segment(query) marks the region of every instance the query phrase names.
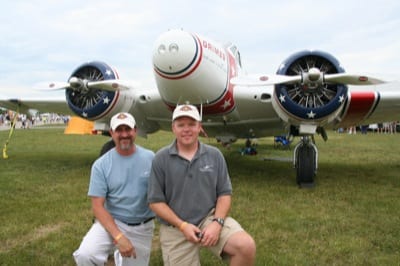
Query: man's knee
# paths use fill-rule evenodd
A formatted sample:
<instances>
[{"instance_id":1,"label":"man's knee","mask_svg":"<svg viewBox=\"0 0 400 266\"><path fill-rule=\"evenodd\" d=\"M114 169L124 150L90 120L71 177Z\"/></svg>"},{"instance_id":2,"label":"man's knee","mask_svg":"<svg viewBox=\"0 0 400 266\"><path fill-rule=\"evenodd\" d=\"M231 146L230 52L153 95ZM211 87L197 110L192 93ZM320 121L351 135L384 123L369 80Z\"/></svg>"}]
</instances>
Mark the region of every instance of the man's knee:
<instances>
[{"instance_id":1,"label":"man's knee","mask_svg":"<svg viewBox=\"0 0 400 266\"><path fill-rule=\"evenodd\" d=\"M91 250L77 249L73 254L74 259L76 263L78 266L82 265L102 265L106 263L107 257L103 258L100 258L102 257L94 254L96 253L89 251Z\"/></svg>"},{"instance_id":2,"label":"man's knee","mask_svg":"<svg viewBox=\"0 0 400 266\"><path fill-rule=\"evenodd\" d=\"M243 252L245 252L248 256L255 257L256 251L256 245L254 240L251 236L247 234L247 236L243 241L243 248L242 246Z\"/></svg>"},{"instance_id":3,"label":"man's knee","mask_svg":"<svg viewBox=\"0 0 400 266\"><path fill-rule=\"evenodd\" d=\"M256 252L256 245L254 240L249 234L245 233L241 236L240 242L239 240L238 245L238 252L243 255L247 257L254 257Z\"/></svg>"},{"instance_id":4,"label":"man's knee","mask_svg":"<svg viewBox=\"0 0 400 266\"><path fill-rule=\"evenodd\" d=\"M223 251L229 255L234 256L239 255L237 256L245 257L250 259L254 259L256 252L256 245L254 239L247 233L243 231L244 232L238 232L231 236L226 245Z\"/></svg>"}]
</instances>

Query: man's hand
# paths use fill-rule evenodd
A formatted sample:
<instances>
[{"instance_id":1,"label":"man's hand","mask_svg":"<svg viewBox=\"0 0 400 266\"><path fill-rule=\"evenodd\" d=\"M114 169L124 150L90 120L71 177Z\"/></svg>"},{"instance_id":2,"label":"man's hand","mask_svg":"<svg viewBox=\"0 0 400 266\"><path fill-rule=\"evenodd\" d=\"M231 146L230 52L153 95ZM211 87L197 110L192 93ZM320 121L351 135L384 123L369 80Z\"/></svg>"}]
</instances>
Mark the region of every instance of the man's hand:
<instances>
[{"instance_id":1,"label":"man's hand","mask_svg":"<svg viewBox=\"0 0 400 266\"><path fill-rule=\"evenodd\" d=\"M116 241L116 245L122 257L131 257L136 258L136 253L135 249L129 239L123 235L122 236L122 237Z\"/></svg>"},{"instance_id":2,"label":"man's hand","mask_svg":"<svg viewBox=\"0 0 400 266\"><path fill-rule=\"evenodd\" d=\"M211 222L203 231L203 235L200 243L202 244L200 245L207 247L216 245L218 242L221 230L222 230L222 226L219 223L215 222Z\"/></svg>"},{"instance_id":3,"label":"man's hand","mask_svg":"<svg viewBox=\"0 0 400 266\"><path fill-rule=\"evenodd\" d=\"M184 235L187 240L193 243L199 243L201 239L201 237L199 238L202 234L201 230L196 226L192 224L188 223L187 223L183 226L181 226L180 230Z\"/></svg>"}]
</instances>

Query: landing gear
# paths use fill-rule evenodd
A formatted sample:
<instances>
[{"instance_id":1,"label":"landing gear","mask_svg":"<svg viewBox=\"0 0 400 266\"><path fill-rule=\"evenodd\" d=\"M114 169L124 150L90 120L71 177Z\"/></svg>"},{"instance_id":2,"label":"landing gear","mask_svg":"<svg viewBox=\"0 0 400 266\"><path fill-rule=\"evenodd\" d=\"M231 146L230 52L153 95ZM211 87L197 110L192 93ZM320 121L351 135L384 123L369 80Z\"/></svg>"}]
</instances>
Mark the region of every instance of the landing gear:
<instances>
[{"instance_id":1,"label":"landing gear","mask_svg":"<svg viewBox=\"0 0 400 266\"><path fill-rule=\"evenodd\" d=\"M316 174L318 162L318 151L316 146L313 142L312 136L302 136L300 142L296 146L294 150L294 166L296 169L296 181L300 187L314 187L314 178Z\"/></svg>"}]
</instances>

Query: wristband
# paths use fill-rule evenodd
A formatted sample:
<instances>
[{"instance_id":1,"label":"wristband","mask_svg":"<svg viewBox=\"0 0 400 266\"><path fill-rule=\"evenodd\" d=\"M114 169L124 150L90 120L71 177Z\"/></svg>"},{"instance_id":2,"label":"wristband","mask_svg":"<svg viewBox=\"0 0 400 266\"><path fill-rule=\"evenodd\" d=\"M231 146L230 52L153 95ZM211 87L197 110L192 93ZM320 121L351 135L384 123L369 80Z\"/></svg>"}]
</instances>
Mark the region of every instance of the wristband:
<instances>
[{"instance_id":1,"label":"wristband","mask_svg":"<svg viewBox=\"0 0 400 266\"><path fill-rule=\"evenodd\" d=\"M120 233L115 237L114 242L116 245L117 243L121 238L123 235L124 234Z\"/></svg>"},{"instance_id":2,"label":"wristband","mask_svg":"<svg viewBox=\"0 0 400 266\"><path fill-rule=\"evenodd\" d=\"M182 231L183 231L187 224L187 222L182 222L179 228L181 232Z\"/></svg>"}]
</instances>

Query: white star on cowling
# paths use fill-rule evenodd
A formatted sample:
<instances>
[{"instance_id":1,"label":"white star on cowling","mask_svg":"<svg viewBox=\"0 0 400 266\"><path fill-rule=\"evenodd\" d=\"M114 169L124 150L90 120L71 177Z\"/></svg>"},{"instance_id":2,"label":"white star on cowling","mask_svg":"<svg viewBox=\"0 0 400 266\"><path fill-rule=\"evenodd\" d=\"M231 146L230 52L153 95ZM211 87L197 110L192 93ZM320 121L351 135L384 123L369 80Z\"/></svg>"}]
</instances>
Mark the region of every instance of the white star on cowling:
<instances>
[{"instance_id":1,"label":"white star on cowling","mask_svg":"<svg viewBox=\"0 0 400 266\"><path fill-rule=\"evenodd\" d=\"M103 104L108 105L110 101L111 100L107 97L106 96L103 100Z\"/></svg>"},{"instance_id":2,"label":"white star on cowling","mask_svg":"<svg viewBox=\"0 0 400 266\"><path fill-rule=\"evenodd\" d=\"M82 115L83 117L87 117L88 114L85 112L83 112Z\"/></svg>"},{"instance_id":3,"label":"white star on cowling","mask_svg":"<svg viewBox=\"0 0 400 266\"><path fill-rule=\"evenodd\" d=\"M316 113L315 114L312 110L308 113L307 114L308 118L312 119L313 118L315 117Z\"/></svg>"},{"instance_id":4,"label":"white star on cowling","mask_svg":"<svg viewBox=\"0 0 400 266\"><path fill-rule=\"evenodd\" d=\"M344 101L344 97L342 94L339 98L339 103L342 103Z\"/></svg>"},{"instance_id":5,"label":"white star on cowling","mask_svg":"<svg viewBox=\"0 0 400 266\"><path fill-rule=\"evenodd\" d=\"M282 93L279 97L280 102L285 102L285 97Z\"/></svg>"},{"instance_id":6,"label":"white star on cowling","mask_svg":"<svg viewBox=\"0 0 400 266\"><path fill-rule=\"evenodd\" d=\"M106 72L105 72L107 76L110 76L112 72L110 71L112 70L107 69Z\"/></svg>"},{"instance_id":7,"label":"white star on cowling","mask_svg":"<svg viewBox=\"0 0 400 266\"><path fill-rule=\"evenodd\" d=\"M227 100L226 100L223 105L222 107L224 110L230 106L231 104L231 99Z\"/></svg>"}]
</instances>

